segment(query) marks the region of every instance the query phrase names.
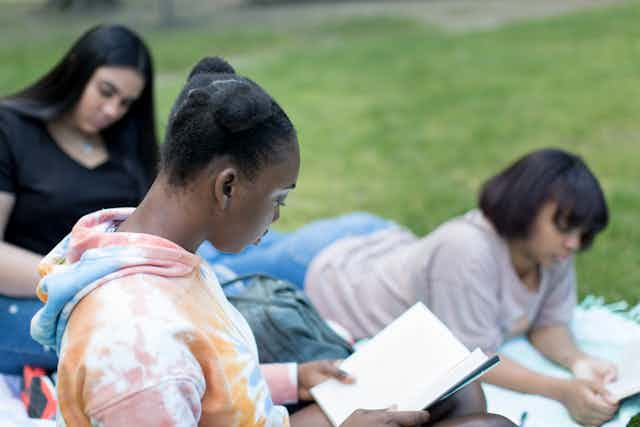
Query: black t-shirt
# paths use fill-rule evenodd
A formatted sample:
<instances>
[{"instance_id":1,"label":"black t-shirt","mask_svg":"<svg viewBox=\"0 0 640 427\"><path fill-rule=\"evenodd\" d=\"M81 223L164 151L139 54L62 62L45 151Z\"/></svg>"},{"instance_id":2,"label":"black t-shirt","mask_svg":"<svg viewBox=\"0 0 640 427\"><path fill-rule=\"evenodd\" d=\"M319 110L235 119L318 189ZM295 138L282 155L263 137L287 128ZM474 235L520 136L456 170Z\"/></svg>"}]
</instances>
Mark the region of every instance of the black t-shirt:
<instances>
[{"instance_id":1,"label":"black t-shirt","mask_svg":"<svg viewBox=\"0 0 640 427\"><path fill-rule=\"evenodd\" d=\"M141 188L133 175L108 147L110 159L93 169L88 169L67 155L52 138L42 121L17 114L0 107L0 190L15 194L15 203L5 230L4 241L40 254L45 255L63 238L68 234L79 218L98 209L138 205L143 196ZM134 167L143 168L134 162Z\"/></svg>"}]
</instances>

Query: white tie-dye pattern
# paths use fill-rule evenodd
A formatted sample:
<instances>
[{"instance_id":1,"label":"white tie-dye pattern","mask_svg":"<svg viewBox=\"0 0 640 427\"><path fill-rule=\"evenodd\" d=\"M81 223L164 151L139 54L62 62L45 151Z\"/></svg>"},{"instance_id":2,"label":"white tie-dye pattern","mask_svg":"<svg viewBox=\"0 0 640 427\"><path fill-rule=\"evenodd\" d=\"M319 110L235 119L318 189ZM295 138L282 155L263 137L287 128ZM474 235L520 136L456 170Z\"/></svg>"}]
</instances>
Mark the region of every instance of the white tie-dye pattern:
<instances>
[{"instance_id":1,"label":"white tie-dye pattern","mask_svg":"<svg viewBox=\"0 0 640 427\"><path fill-rule=\"evenodd\" d=\"M169 392L163 393L162 402L167 412L171 417L172 427L192 427L196 425L200 417L200 411L194 416L192 408L200 408L200 402L185 401L184 394L179 392L173 388L169 388Z\"/></svg>"},{"instance_id":2,"label":"white tie-dye pattern","mask_svg":"<svg viewBox=\"0 0 640 427\"><path fill-rule=\"evenodd\" d=\"M196 331L193 325L181 316L163 293L150 283L146 282L143 275L137 275L139 283L131 284L144 293L146 309L144 318L138 317L133 328L127 319L131 319L137 303L135 297L118 286L105 286L98 295L100 301L104 304L111 304L108 319L101 318L104 314L100 311L96 314L99 322L103 327L95 329L87 348L85 362L87 369L102 373L100 380L95 386L97 390L114 386L117 393L121 393L155 385L167 374L181 368L188 368L188 371L200 370L199 365L183 342L175 338L179 334L187 335ZM141 372L140 384L131 384L127 379L127 374L134 371ZM145 360L141 360L131 350L135 348L145 349ZM198 386L200 393L204 393L204 380L200 372L202 380ZM113 307L112 301L118 301L117 305ZM115 319L113 315L114 307L116 311Z\"/></svg>"}]
</instances>

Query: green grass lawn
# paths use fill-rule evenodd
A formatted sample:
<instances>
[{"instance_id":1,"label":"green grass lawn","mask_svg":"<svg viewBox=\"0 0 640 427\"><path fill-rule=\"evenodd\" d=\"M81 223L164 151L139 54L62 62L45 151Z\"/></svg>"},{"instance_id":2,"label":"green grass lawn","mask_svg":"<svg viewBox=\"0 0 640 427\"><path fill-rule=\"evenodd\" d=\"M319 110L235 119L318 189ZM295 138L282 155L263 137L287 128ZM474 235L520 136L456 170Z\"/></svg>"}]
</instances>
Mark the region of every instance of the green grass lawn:
<instances>
[{"instance_id":1,"label":"green grass lawn","mask_svg":"<svg viewBox=\"0 0 640 427\"><path fill-rule=\"evenodd\" d=\"M629 5L510 25L500 29L450 34L404 18L354 18L303 25L209 25L203 22L170 30L141 24L139 30L148 41L156 58L158 118L163 127L170 106L190 67L200 56L218 54L227 57L239 72L255 79L270 91L288 111L298 129L302 148L303 164L298 188L290 198L278 228L290 229L317 218L354 210L368 210L404 223L418 233L426 233L441 222L474 206L476 193L483 180L529 150L553 145L580 153L600 178L611 206L611 225L597 240L593 249L577 258L581 296L592 293L605 296L608 302L624 298L633 303L640 302L640 226L635 225L640 207L640 31L638 2ZM15 23L25 10L4 4L0 26L6 25L0 41L0 93L7 93L27 83L51 66L87 24L74 19L30 17L23 30Z\"/></svg>"}]
</instances>

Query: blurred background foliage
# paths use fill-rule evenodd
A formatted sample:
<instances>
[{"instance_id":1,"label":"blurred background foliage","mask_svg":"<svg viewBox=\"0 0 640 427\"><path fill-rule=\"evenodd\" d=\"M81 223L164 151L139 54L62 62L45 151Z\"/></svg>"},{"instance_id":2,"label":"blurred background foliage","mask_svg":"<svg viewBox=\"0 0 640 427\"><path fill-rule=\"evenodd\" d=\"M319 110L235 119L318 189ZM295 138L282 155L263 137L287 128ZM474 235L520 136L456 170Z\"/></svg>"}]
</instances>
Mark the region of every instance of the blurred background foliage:
<instances>
[{"instance_id":1,"label":"blurred background foliage","mask_svg":"<svg viewBox=\"0 0 640 427\"><path fill-rule=\"evenodd\" d=\"M146 39L155 56L159 130L162 135L168 111L191 66L204 55L222 55L240 72L258 81L280 101L297 126L302 148L303 164L298 188L291 196L276 229L292 229L314 219L355 210L367 210L398 221L418 233L426 233L445 220L474 207L479 186L489 176L532 149L557 146L581 154L600 179L611 207L611 225L597 240L593 249L578 256L579 294L604 295L608 301L625 299L632 303L640 302L640 174L640 33L638 1L604 2L598 7L573 10L561 9L562 2L514 2L511 8L497 1L343 2L257 6L248 1L163 0L109 1L97 9L83 6L56 7L55 1L0 1L0 94L7 94L27 84L51 67L83 30L99 22L121 22L133 27Z\"/></svg>"}]
</instances>

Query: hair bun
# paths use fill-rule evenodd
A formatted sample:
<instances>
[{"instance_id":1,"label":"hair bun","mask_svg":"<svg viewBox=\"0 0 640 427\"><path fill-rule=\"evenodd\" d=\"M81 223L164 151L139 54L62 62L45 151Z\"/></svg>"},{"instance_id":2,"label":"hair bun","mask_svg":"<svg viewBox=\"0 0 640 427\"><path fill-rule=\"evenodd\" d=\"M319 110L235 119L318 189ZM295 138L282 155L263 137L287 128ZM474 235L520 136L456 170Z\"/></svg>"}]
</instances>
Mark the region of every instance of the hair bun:
<instances>
[{"instance_id":1,"label":"hair bun","mask_svg":"<svg viewBox=\"0 0 640 427\"><path fill-rule=\"evenodd\" d=\"M212 88L211 101L216 111L215 115L217 123L222 127L231 132L236 132L245 130L253 127L264 120L272 114L272 101L270 97L258 87L245 80L229 79L231 80L220 80L212 82L208 88Z\"/></svg>"},{"instance_id":2,"label":"hair bun","mask_svg":"<svg viewBox=\"0 0 640 427\"><path fill-rule=\"evenodd\" d=\"M229 74L235 74L235 70L228 62L223 59L219 57L205 57L198 62L194 67L190 73L188 79L190 79L194 76L198 74L214 73Z\"/></svg>"}]
</instances>

